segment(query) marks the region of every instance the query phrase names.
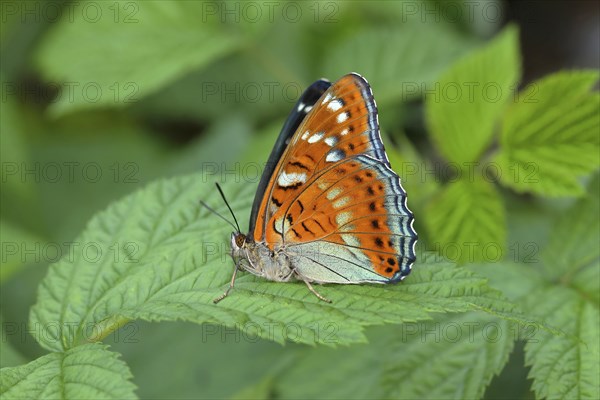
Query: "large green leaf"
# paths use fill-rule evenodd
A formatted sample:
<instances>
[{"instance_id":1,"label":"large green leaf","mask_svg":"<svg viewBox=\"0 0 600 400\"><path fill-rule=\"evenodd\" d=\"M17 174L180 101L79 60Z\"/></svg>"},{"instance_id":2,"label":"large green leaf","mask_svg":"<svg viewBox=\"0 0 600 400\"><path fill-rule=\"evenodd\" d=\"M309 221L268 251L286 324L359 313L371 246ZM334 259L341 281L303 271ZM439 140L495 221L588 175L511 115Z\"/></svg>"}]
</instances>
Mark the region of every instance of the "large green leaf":
<instances>
[{"instance_id":1,"label":"large green leaf","mask_svg":"<svg viewBox=\"0 0 600 400\"><path fill-rule=\"evenodd\" d=\"M430 245L445 257L462 262L491 261L498 261L502 256L506 238L506 229L505 212L500 195L492 184L475 175L471 179L465 175L463 178L448 184L429 202L423 215L428 232Z\"/></svg>"},{"instance_id":2,"label":"large green leaf","mask_svg":"<svg viewBox=\"0 0 600 400\"><path fill-rule=\"evenodd\" d=\"M497 159L502 171L501 178L502 183L520 192L531 192L544 195L559 196L582 194L583 190L577 178L596 169L600 164L600 94L590 91L598 79L598 71L558 72L531 84L519 94L517 102L510 107L503 121L501 141L502 147Z\"/></svg>"},{"instance_id":3,"label":"large green leaf","mask_svg":"<svg viewBox=\"0 0 600 400\"><path fill-rule=\"evenodd\" d=\"M530 376L533 380L533 389L539 398L558 398L563 399L580 398L599 399L600 378L600 327L598 294L600 290L600 266L597 262L576 273L569 284L548 282L547 277L529 265L504 263L485 268L472 268L478 273L488 276L493 286L504 290L511 299L519 303L529 315L533 315L551 325L560 329L565 335L553 335L532 325L523 327L518 334L526 343L526 364L531 367Z\"/></svg>"},{"instance_id":4,"label":"large green leaf","mask_svg":"<svg viewBox=\"0 0 600 400\"><path fill-rule=\"evenodd\" d=\"M500 372L506 363L513 348L515 339L515 326L504 320L472 313L460 315L451 315L438 319L434 322L424 323L414 326L409 325L403 326L398 334L387 350L393 356L388 358L383 376L384 398L464 398L481 398L492 377ZM418 384L405 384L409 382L418 382Z\"/></svg>"},{"instance_id":5,"label":"large green leaf","mask_svg":"<svg viewBox=\"0 0 600 400\"><path fill-rule=\"evenodd\" d=\"M240 38L218 27L219 18L210 18L203 22L203 2L180 2L174 3L159 1L96 2L75 2L70 13L65 12L62 19L45 35L36 55L36 60L44 77L54 85L61 84L63 88L57 101L52 104L51 111L57 115L85 108L106 107L123 107L131 104L193 70L204 66L233 51L241 43Z\"/></svg>"},{"instance_id":6,"label":"large green leaf","mask_svg":"<svg viewBox=\"0 0 600 400\"><path fill-rule=\"evenodd\" d=\"M131 399L136 398L134 385L130 382L131 374L125 363L118 359L116 353L107 350L107 346L96 344L89 344L71 349L63 353L52 353L39 358L23 366L0 369L0 394L3 399L20 399L27 400L37 398L68 399Z\"/></svg>"},{"instance_id":7,"label":"large green leaf","mask_svg":"<svg viewBox=\"0 0 600 400\"><path fill-rule=\"evenodd\" d=\"M327 54L324 67L325 75L331 79L335 79L351 71L355 71L365 76L369 81L375 93L377 102L381 105L398 100L407 101L419 97L448 65L474 45L474 41L462 36L451 29L451 25L437 24L424 25L414 22L396 25L393 29L376 28L357 32L349 37L345 38Z\"/></svg>"},{"instance_id":8,"label":"large green leaf","mask_svg":"<svg viewBox=\"0 0 600 400\"><path fill-rule=\"evenodd\" d=\"M203 174L196 174L157 182L114 204L91 220L86 230L74 241L77 245L71 254L52 266L39 289L38 303L32 308L30 323L41 328L53 326L37 338L44 347L54 350L65 350L83 342L98 340L130 319L159 320L187 320L200 323L209 322L242 329L255 329L260 337L280 342L287 340L308 343L342 344L364 340L363 326L429 319L431 312L482 310L512 318L520 318L498 292L488 290L485 281L451 264L422 257L411 276L401 285L329 285L319 289L323 294L333 300L333 304L324 303L309 292L303 283L273 283L242 273L231 296L216 305L212 302L227 286L233 266L228 256L228 239L231 228L199 205L198 200L203 198L225 215L227 211L212 184L202 183ZM251 202L254 185L240 182L229 175L223 187L240 216L246 214ZM332 331L336 334L332 336L322 333Z\"/></svg>"},{"instance_id":9,"label":"large green leaf","mask_svg":"<svg viewBox=\"0 0 600 400\"><path fill-rule=\"evenodd\" d=\"M598 228L598 174L594 180L588 189L588 198L575 204L572 209L566 214L567 218L560 218L553 233L544 257L547 273L543 277L550 281L544 286L539 286L524 299L524 308L574 337L553 337L544 332L539 332L535 339L528 342L526 348L526 362L532 366L531 375L534 379L533 387L539 397L600 399L600 254L597 249L600 236ZM571 234L580 239L571 238Z\"/></svg>"},{"instance_id":10,"label":"large green leaf","mask_svg":"<svg viewBox=\"0 0 600 400\"><path fill-rule=\"evenodd\" d=\"M556 337L540 331L533 339L528 341L526 347L526 363L531 366L530 376L534 379L533 388L539 397L558 398L568 399L573 398L582 398L595 399L600 398L600 310L597 302L589 300L584 292L559 286L551 286L533 291L526 299L527 309L576 338ZM597 283L599 264L589 268L595 268L595 292L597 293L600 289Z\"/></svg>"},{"instance_id":11,"label":"large green leaf","mask_svg":"<svg viewBox=\"0 0 600 400\"><path fill-rule=\"evenodd\" d=\"M508 100L512 99L512 93L520 76L520 59L518 47L518 30L514 27L510 26L483 48L461 59L442 75L431 93L426 95L426 118L434 144L443 156L450 161L464 163L477 161L491 141L498 118L504 109Z\"/></svg>"},{"instance_id":12,"label":"large green leaf","mask_svg":"<svg viewBox=\"0 0 600 400\"><path fill-rule=\"evenodd\" d=\"M530 376L533 380L533 388L539 398L584 398L595 399L600 398L600 259L598 255L598 230L587 232L591 237L585 237L584 220L593 226L592 220L597 220L597 207L591 207L586 202L597 205L598 193L598 178L589 188L589 199L580 202L559 219L543 258L546 265L501 263L487 268L477 268L472 270L489 278L491 285L500 289L512 300L518 302L527 314L534 316L563 331L565 335L552 335L545 330L538 330L534 325L524 329L519 336L526 341L526 363L531 367ZM579 238L581 242L569 239L569 234Z\"/></svg>"},{"instance_id":13,"label":"large green leaf","mask_svg":"<svg viewBox=\"0 0 600 400\"><path fill-rule=\"evenodd\" d=\"M266 378L244 393L257 393L261 389L277 394L278 398L366 399L371 398L480 398L493 375L498 373L506 362L514 344L516 331L511 323L480 313L468 313L460 315L454 314L438 316L432 321L372 328L367 333L369 344L356 344L347 348L331 349L316 348L300 354L286 369L266 372Z\"/></svg>"},{"instance_id":14,"label":"large green leaf","mask_svg":"<svg viewBox=\"0 0 600 400\"><path fill-rule=\"evenodd\" d=\"M289 29L289 23L281 22L281 13L275 13L273 23L263 25L269 27L268 31L258 36L248 35L244 38L244 46L233 55L219 59L202 69L194 71L151 95L134 106L135 111L153 118L160 117L197 120L201 121L227 119L232 112L243 113L249 118L261 122L274 117L284 117L291 110L298 98L310 83L322 76L321 70L316 74L309 73L308 66L312 61L312 53L302 45L310 38L306 23L294 24L294 29ZM310 3L299 3L301 7L307 8L303 15L309 12ZM249 3L244 7L253 8L255 4ZM225 5L221 7L236 7Z\"/></svg>"}]
</instances>

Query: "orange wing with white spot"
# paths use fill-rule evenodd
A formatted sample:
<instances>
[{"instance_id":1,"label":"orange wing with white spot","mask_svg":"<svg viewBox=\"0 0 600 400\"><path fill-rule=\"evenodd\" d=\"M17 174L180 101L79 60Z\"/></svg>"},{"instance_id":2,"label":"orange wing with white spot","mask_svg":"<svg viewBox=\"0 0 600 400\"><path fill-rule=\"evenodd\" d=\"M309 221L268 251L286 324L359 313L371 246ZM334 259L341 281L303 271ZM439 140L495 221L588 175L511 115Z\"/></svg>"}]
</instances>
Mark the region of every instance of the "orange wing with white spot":
<instances>
[{"instance_id":1,"label":"orange wing with white spot","mask_svg":"<svg viewBox=\"0 0 600 400\"><path fill-rule=\"evenodd\" d=\"M333 84L314 105L312 109L291 138L276 167L264 194L252 236L256 242L264 243L273 250L276 244L284 245L299 273L311 281L348 283L397 281L407 275L415 258L414 247L417 237L412 227L413 216L406 206L406 196L398 177L391 169L379 133L377 110L370 87L364 78L356 74L348 74Z\"/></svg>"}]
</instances>

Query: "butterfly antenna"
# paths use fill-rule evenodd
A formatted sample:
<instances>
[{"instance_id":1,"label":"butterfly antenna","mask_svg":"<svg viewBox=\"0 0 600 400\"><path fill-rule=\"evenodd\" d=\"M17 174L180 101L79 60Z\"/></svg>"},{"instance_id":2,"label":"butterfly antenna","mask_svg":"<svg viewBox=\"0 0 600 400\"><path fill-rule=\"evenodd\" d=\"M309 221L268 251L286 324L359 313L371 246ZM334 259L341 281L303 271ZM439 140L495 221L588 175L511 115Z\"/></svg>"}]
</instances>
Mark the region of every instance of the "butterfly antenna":
<instances>
[{"instance_id":1,"label":"butterfly antenna","mask_svg":"<svg viewBox=\"0 0 600 400\"><path fill-rule=\"evenodd\" d=\"M215 182L216 186L220 193L222 198L223 199L231 214L235 222L236 227L238 232L241 232L238 222L234 213L223 192L222 189L218 183L219 182Z\"/></svg>"},{"instance_id":2,"label":"butterfly antenna","mask_svg":"<svg viewBox=\"0 0 600 400\"><path fill-rule=\"evenodd\" d=\"M230 212L235 222L235 225L230 221L211 207L206 203L204 201L200 200L200 204L207 208L208 210L216 215L225 221L229 224L235 229L238 231L236 232L241 232L238 222L232 209L227 201L225 196L219 184L217 182L216 185L219 192Z\"/></svg>"}]
</instances>

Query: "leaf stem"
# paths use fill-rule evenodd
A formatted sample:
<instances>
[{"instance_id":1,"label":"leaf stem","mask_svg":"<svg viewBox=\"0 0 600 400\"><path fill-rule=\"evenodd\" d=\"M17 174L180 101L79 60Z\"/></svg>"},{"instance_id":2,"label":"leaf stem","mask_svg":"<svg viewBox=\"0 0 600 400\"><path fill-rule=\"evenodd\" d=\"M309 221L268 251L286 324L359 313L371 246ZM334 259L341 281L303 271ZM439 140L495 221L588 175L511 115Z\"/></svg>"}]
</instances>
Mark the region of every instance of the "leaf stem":
<instances>
[{"instance_id":1,"label":"leaf stem","mask_svg":"<svg viewBox=\"0 0 600 400\"><path fill-rule=\"evenodd\" d=\"M129 322L131 319L116 315L115 315L101 321L95 324L91 335L87 336L80 335L79 339L84 339L86 343L92 343L99 342L103 340L110 334L115 331L119 329ZM81 344L81 340L77 340L77 345Z\"/></svg>"}]
</instances>

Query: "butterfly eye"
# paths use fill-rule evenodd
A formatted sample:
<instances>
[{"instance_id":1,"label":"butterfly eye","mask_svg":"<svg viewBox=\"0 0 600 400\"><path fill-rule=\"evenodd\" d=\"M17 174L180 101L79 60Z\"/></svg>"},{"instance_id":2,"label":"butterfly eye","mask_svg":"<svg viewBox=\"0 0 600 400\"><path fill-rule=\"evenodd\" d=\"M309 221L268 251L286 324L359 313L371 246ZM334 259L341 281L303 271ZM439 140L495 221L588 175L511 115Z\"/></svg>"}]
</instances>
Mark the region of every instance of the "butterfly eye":
<instances>
[{"instance_id":1,"label":"butterfly eye","mask_svg":"<svg viewBox=\"0 0 600 400\"><path fill-rule=\"evenodd\" d=\"M235 237L235 242L237 246L241 248L245 243L246 241L246 236L243 234L237 234Z\"/></svg>"}]
</instances>

